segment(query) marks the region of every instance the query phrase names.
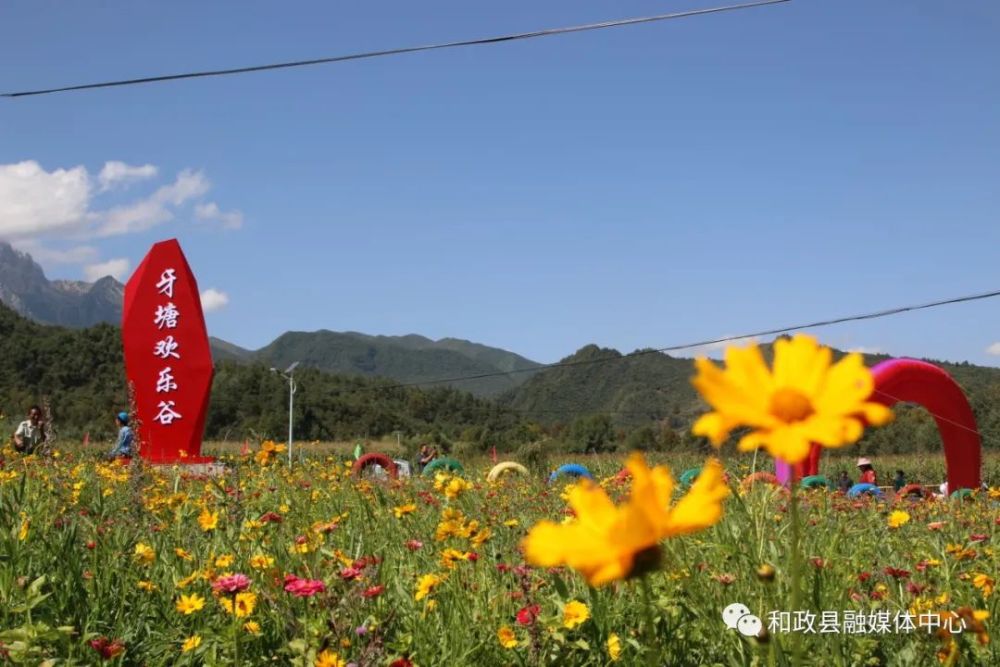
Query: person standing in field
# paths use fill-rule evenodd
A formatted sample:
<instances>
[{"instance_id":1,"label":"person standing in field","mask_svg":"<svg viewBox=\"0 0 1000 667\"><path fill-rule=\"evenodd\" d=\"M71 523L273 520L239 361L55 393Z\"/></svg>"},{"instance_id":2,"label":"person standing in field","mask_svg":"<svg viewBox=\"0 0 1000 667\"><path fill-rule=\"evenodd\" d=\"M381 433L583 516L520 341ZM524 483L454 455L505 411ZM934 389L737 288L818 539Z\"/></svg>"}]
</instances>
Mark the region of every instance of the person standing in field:
<instances>
[{"instance_id":1,"label":"person standing in field","mask_svg":"<svg viewBox=\"0 0 1000 667\"><path fill-rule=\"evenodd\" d=\"M425 444L421 446L418 461L419 467L421 471L432 461L437 457L437 449Z\"/></svg>"},{"instance_id":2,"label":"person standing in field","mask_svg":"<svg viewBox=\"0 0 1000 667\"><path fill-rule=\"evenodd\" d=\"M14 443L16 451L31 455L45 440L45 426L42 420L42 412L40 406L34 405L30 407L28 414L28 419L20 423L14 435Z\"/></svg>"},{"instance_id":3,"label":"person standing in field","mask_svg":"<svg viewBox=\"0 0 1000 667\"><path fill-rule=\"evenodd\" d=\"M877 485L877 476L870 460L865 457L860 457L857 462L857 466L862 472L858 483L866 483L874 485Z\"/></svg>"},{"instance_id":4,"label":"person standing in field","mask_svg":"<svg viewBox=\"0 0 1000 667\"><path fill-rule=\"evenodd\" d=\"M893 482L894 490L898 493L906 484L905 474L903 470L897 469L895 478Z\"/></svg>"},{"instance_id":5,"label":"person standing in field","mask_svg":"<svg viewBox=\"0 0 1000 667\"><path fill-rule=\"evenodd\" d=\"M118 438L114 447L111 452L107 455L107 460L113 460L117 458L127 458L133 455L133 449L134 435L132 430L129 425L129 415L125 412L119 412L116 416L115 420L116 424L119 428Z\"/></svg>"},{"instance_id":6,"label":"person standing in field","mask_svg":"<svg viewBox=\"0 0 1000 667\"><path fill-rule=\"evenodd\" d=\"M846 494L850 489L853 485L853 482L849 476L846 470L841 470L840 475L838 479L838 487L840 491Z\"/></svg>"}]
</instances>

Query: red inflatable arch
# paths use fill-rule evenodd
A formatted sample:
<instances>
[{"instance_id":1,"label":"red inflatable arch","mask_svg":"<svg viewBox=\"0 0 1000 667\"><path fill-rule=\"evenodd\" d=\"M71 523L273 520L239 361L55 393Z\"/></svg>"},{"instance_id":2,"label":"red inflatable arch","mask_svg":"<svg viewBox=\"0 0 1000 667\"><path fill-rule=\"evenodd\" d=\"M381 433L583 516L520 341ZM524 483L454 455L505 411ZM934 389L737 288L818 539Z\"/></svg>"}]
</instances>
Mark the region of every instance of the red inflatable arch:
<instances>
[{"instance_id":1,"label":"red inflatable arch","mask_svg":"<svg viewBox=\"0 0 1000 667\"><path fill-rule=\"evenodd\" d=\"M918 404L931 413L937 425L945 452L948 488L954 490L979 488L981 480L981 440L972 410L962 389L943 369L926 362L910 359L892 359L880 363L872 368L875 386L871 399L890 407L899 402ZM795 477L800 478L817 474L822 447L814 443L807 459L794 467ZM782 461L776 461L777 478L787 485L791 480L791 467Z\"/></svg>"},{"instance_id":2,"label":"red inflatable arch","mask_svg":"<svg viewBox=\"0 0 1000 667\"><path fill-rule=\"evenodd\" d=\"M385 455L377 453L370 453L362 456L355 461L352 468L352 474L359 477L363 469L371 465L378 465L382 467L392 479L398 479L398 470L394 461Z\"/></svg>"}]
</instances>

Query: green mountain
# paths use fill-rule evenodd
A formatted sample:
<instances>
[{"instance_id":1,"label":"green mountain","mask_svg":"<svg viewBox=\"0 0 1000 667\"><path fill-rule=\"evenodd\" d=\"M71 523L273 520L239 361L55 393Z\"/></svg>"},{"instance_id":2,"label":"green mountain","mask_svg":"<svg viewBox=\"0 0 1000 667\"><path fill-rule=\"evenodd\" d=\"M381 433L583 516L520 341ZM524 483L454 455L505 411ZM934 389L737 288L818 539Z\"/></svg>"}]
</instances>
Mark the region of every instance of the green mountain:
<instances>
[{"instance_id":1,"label":"green mountain","mask_svg":"<svg viewBox=\"0 0 1000 667\"><path fill-rule=\"evenodd\" d=\"M592 430L594 415L604 415L611 427L627 434L646 429L648 437L662 437L663 432L672 430L671 442L686 434L694 419L707 408L690 383L694 368L692 360L673 357L653 351L647 354L624 355L616 350L589 345L558 363L566 366L545 369L536 373L523 385L497 398L500 404L547 426L551 432ZM946 370L962 386L974 410L985 448L1000 448L1000 369L967 364L928 360ZM934 423L924 410L904 405L898 408L896 422L888 427L870 430L862 444L864 452L940 451L940 443ZM890 357L882 355L864 355L869 366ZM771 345L764 345L764 357L771 357ZM837 359L845 353L834 351Z\"/></svg>"},{"instance_id":2,"label":"green mountain","mask_svg":"<svg viewBox=\"0 0 1000 667\"><path fill-rule=\"evenodd\" d=\"M335 373L386 378L409 384L467 375L493 375L447 384L482 397L493 397L520 385L539 364L511 352L455 338L447 338L436 341L417 335L397 336L373 336L355 332L288 332L260 350L251 351L217 338L209 339L215 361L257 362L283 368L294 361L301 361L303 365ZM121 320L124 286L109 276L92 283L78 281L49 281L42 269L27 253L20 252L0 241L0 303L38 323L80 328L100 323L118 324ZM495 374L519 371L509 375Z\"/></svg>"},{"instance_id":3,"label":"green mountain","mask_svg":"<svg viewBox=\"0 0 1000 667\"><path fill-rule=\"evenodd\" d=\"M0 416L0 439L5 440L31 404L48 399L58 434L74 440L89 432L94 440L109 439L114 433L113 415L128 404L119 328L106 324L80 329L43 325L30 321L0 303ZM399 430L406 437L435 437L447 440L461 439L484 448L491 445L511 448L531 437L524 419L518 414L471 394L447 387L427 389L393 387L390 380L330 374L314 368L301 368L295 373L299 388L295 403L296 436L302 440L326 440L388 436ZM206 439L240 439L257 436L283 438L287 428L287 383L265 365L256 361L218 360L206 430ZM246 351L229 345L223 347L231 357L245 357Z\"/></svg>"},{"instance_id":4,"label":"green mountain","mask_svg":"<svg viewBox=\"0 0 1000 667\"><path fill-rule=\"evenodd\" d=\"M242 357L282 369L296 360L307 366L330 372L353 375L386 377L407 385L458 377L488 375L446 384L482 397L492 397L515 388L527 380L539 364L510 352L458 339L450 338L434 341L418 335L396 336L374 336L353 332L336 332L323 330L314 332L287 332L263 348ZM521 371L508 375L495 374Z\"/></svg>"}]
</instances>

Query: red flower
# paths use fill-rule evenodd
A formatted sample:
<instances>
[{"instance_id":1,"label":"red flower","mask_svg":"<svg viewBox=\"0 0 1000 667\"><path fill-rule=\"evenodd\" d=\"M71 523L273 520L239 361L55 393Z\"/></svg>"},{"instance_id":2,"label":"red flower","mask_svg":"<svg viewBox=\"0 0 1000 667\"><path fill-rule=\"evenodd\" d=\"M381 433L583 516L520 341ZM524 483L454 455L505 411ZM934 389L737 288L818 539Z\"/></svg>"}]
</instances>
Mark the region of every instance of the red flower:
<instances>
[{"instance_id":1,"label":"red flower","mask_svg":"<svg viewBox=\"0 0 1000 667\"><path fill-rule=\"evenodd\" d=\"M282 523L284 518L280 515L272 511L266 513L261 516L258 520L264 523Z\"/></svg>"},{"instance_id":2,"label":"red flower","mask_svg":"<svg viewBox=\"0 0 1000 667\"><path fill-rule=\"evenodd\" d=\"M362 597L368 599L375 598L385 591L385 586L381 585L377 585L368 588L362 592Z\"/></svg>"},{"instance_id":3,"label":"red flower","mask_svg":"<svg viewBox=\"0 0 1000 667\"><path fill-rule=\"evenodd\" d=\"M814 557L809 560L811 564L818 569L824 568L827 564L825 560L819 557Z\"/></svg>"},{"instance_id":4,"label":"red flower","mask_svg":"<svg viewBox=\"0 0 1000 667\"><path fill-rule=\"evenodd\" d=\"M538 618L540 611L540 605L534 604L535 605L526 606L519 610L516 615L516 620L518 624L526 626L534 623Z\"/></svg>"},{"instance_id":5,"label":"red flower","mask_svg":"<svg viewBox=\"0 0 1000 667\"><path fill-rule=\"evenodd\" d=\"M886 575L891 576L897 579L908 579L911 574L909 571L892 567L886 567L884 571Z\"/></svg>"},{"instance_id":6,"label":"red flower","mask_svg":"<svg viewBox=\"0 0 1000 667\"><path fill-rule=\"evenodd\" d=\"M401 657L390 663L390 667L413 667L413 663L405 657Z\"/></svg>"},{"instance_id":7,"label":"red flower","mask_svg":"<svg viewBox=\"0 0 1000 667\"><path fill-rule=\"evenodd\" d=\"M325 592L326 588L324 583L319 580L313 580L303 579L291 574L286 574L284 580L284 590L298 597L311 597L315 594Z\"/></svg>"},{"instance_id":8,"label":"red flower","mask_svg":"<svg viewBox=\"0 0 1000 667\"><path fill-rule=\"evenodd\" d=\"M985 534L972 534L968 540L973 543L983 542L987 540L988 536Z\"/></svg>"},{"instance_id":9,"label":"red flower","mask_svg":"<svg viewBox=\"0 0 1000 667\"><path fill-rule=\"evenodd\" d=\"M470 552L467 556L467 561L472 562L477 562L479 558L479 556L477 552Z\"/></svg>"},{"instance_id":10,"label":"red flower","mask_svg":"<svg viewBox=\"0 0 1000 667\"><path fill-rule=\"evenodd\" d=\"M360 577L364 572L360 569L355 567L346 567L341 569L340 574L341 578L346 581L352 581Z\"/></svg>"},{"instance_id":11,"label":"red flower","mask_svg":"<svg viewBox=\"0 0 1000 667\"><path fill-rule=\"evenodd\" d=\"M246 590L250 585L250 579L245 575L240 573L217 578L212 584L212 588L215 592L220 593L234 594Z\"/></svg>"},{"instance_id":12,"label":"red flower","mask_svg":"<svg viewBox=\"0 0 1000 667\"><path fill-rule=\"evenodd\" d=\"M506 573L511 571L511 566L503 563L496 564L497 571L501 573Z\"/></svg>"},{"instance_id":13,"label":"red flower","mask_svg":"<svg viewBox=\"0 0 1000 667\"><path fill-rule=\"evenodd\" d=\"M861 572L858 576L858 581L862 583L867 582L871 577L872 576L870 572Z\"/></svg>"},{"instance_id":14,"label":"red flower","mask_svg":"<svg viewBox=\"0 0 1000 667\"><path fill-rule=\"evenodd\" d=\"M921 594L927 587L927 585L920 585L915 583L911 581L907 583L907 591L912 595L917 596Z\"/></svg>"},{"instance_id":15,"label":"red flower","mask_svg":"<svg viewBox=\"0 0 1000 667\"><path fill-rule=\"evenodd\" d=\"M423 542L413 539L406 541L405 545L409 550L414 551L421 549L423 546Z\"/></svg>"},{"instance_id":16,"label":"red flower","mask_svg":"<svg viewBox=\"0 0 1000 667\"><path fill-rule=\"evenodd\" d=\"M94 541L87 541L85 545L87 549L92 550L96 548L96 542Z\"/></svg>"},{"instance_id":17,"label":"red flower","mask_svg":"<svg viewBox=\"0 0 1000 667\"><path fill-rule=\"evenodd\" d=\"M119 640L111 640L107 637L101 636L88 642L91 647L101 655L102 659L109 660L121 654L125 651L125 645Z\"/></svg>"}]
</instances>

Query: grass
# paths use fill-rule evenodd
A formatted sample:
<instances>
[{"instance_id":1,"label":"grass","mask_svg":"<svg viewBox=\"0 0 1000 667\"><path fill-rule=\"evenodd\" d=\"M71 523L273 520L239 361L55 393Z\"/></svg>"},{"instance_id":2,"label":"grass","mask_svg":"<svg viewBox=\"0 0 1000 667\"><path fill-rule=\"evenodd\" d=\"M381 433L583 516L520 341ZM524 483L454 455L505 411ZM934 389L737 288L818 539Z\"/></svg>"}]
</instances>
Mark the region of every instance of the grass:
<instances>
[{"instance_id":1,"label":"grass","mask_svg":"<svg viewBox=\"0 0 1000 667\"><path fill-rule=\"evenodd\" d=\"M722 521L707 531L665 541L663 565L641 580L649 587L648 605L638 579L592 589L572 570L524 568L517 544L539 519L565 517L562 484L546 485L544 468L488 485L489 456L462 461L473 487L450 499L426 477L384 483L352 479L346 471L352 443L303 443L304 460L289 470L282 459L265 464L239 453L243 443L206 443L204 452L224 457L233 472L219 479L191 479L174 470L99 464L93 452L63 451L57 460L25 459L3 450L0 482L0 653L16 664L226 665L237 664L334 665L332 655L359 665L388 665L405 658L417 665L608 665L612 636L620 646L619 664L724 665L790 665L792 633L772 631L766 641L744 637L722 624L721 611L732 602L743 602L768 625L770 612L790 612L788 496L766 485L729 498ZM994 628L998 597L983 583L997 574L997 502L984 492L969 502L924 502L893 505L818 491L802 496L803 612L924 613L970 609L990 612L984 631ZM1000 664L1000 651L971 631L943 638L923 628L912 632L798 634L803 665L924 665L954 658L964 664ZM255 605L245 617L228 614L211 583L227 571L248 574ZM928 484L943 480L943 457L883 457L874 462L885 482L897 466ZM605 480L621 469L621 454L590 457L552 456L549 464L577 459ZM283 590L288 575L323 582L325 591L300 598ZM701 455L650 456L670 464L676 475L703 462ZM570 629L564 624L564 609L574 600L586 605L590 619ZM752 457L725 459L733 485L751 471ZM175 609L180 595L198 595L205 607L186 616ZM825 458L822 472L832 477L843 466L853 471L853 457ZM991 453L983 464L987 479L997 480L1000 457ZM890 530L889 513L905 509L910 521ZM419 584L429 574L441 579L417 600ZM124 651L106 661L91 642L106 652L117 640ZM496 633L510 628L517 643L505 649ZM398 456L394 441L365 446ZM518 623L518 612L539 606L531 623ZM608 480L608 492L620 499L628 488ZM197 635L199 646L185 653L183 643ZM772 468L761 454L755 469Z\"/></svg>"}]
</instances>

